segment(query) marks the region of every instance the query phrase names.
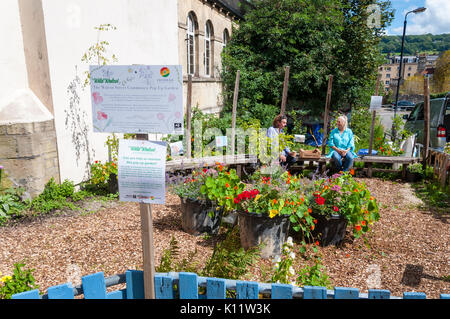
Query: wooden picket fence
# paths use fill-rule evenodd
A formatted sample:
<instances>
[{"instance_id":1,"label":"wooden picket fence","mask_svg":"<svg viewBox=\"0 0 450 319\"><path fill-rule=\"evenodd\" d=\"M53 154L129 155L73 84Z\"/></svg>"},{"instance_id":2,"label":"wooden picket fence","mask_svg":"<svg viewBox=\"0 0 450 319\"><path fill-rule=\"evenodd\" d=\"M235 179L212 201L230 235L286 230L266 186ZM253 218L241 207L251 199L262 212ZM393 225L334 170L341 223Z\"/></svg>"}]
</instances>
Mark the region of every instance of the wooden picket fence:
<instances>
[{"instance_id":1,"label":"wooden picket fence","mask_svg":"<svg viewBox=\"0 0 450 319\"><path fill-rule=\"evenodd\" d=\"M360 293L357 288L337 287L330 291L325 287L312 286L298 287L287 284L264 283L216 278L202 277L194 273L180 272L170 272L168 273L156 273L154 278L156 299L229 299L226 292L231 290L236 299L260 299L264 298L277 299L399 299L427 299L424 292L404 292L402 297L392 296L390 290L369 289L367 293ZM124 273L105 278L103 272L92 274L82 277L82 282L80 286L73 287L71 283L67 283L47 288L47 294L41 295L37 289L13 295L11 299L73 299L77 296L83 295L84 299L144 299L144 280L143 271L133 270L128 270ZM107 288L119 284L126 284L126 288L107 293ZM440 294L440 299L450 299L450 294Z\"/></svg>"}]
</instances>

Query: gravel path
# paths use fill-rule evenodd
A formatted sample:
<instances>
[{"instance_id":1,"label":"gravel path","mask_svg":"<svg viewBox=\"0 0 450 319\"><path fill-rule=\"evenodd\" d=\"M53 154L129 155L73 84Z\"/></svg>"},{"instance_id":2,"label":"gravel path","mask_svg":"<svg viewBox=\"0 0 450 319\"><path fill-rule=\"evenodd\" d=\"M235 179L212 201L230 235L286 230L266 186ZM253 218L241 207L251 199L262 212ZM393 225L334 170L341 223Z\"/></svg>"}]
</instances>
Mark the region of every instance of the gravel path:
<instances>
[{"instance_id":1,"label":"gravel path","mask_svg":"<svg viewBox=\"0 0 450 319\"><path fill-rule=\"evenodd\" d=\"M426 209L420 208L423 204L415 195L409 184L375 179L360 179L365 183L379 202L381 218L365 238L353 239L348 231L342 246L319 247L319 252L333 286L355 287L366 293L369 288L389 289L394 296L402 296L404 291L416 291L425 292L428 298L439 298L440 293L450 293L450 283L442 278L450 276L450 232L448 215L437 217ZM0 228L0 274L9 275L15 262L25 261L26 268L35 268L34 275L42 293L49 287L70 281L75 285L81 283L81 276L101 271L107 276L124 272L128 269L142 269L142 255L139 204L112 202L108 203L90 202L84 212L65 212L57 216L29 219L12 226ZM153 205L155 260L158 265L164 249L168 247L172 235L177 238L182 258L197 248L196 257L201 267L212 252L215 238L195 237L181 230L180 201L177 196L167 194L166 205ZM272 267L269 260L261 260L245 279L263 281ZM298 265L304 262L298 259Z\"/></svg>"}]
</instances>

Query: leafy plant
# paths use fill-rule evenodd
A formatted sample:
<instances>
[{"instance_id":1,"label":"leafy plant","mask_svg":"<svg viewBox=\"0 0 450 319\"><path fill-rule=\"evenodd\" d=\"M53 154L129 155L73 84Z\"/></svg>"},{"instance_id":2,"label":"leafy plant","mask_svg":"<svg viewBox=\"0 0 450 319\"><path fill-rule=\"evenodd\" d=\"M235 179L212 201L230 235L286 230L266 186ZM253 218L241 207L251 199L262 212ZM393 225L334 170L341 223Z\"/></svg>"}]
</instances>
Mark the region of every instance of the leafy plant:
<instances>
[{"instance_id":1,"label":"leafy plant","mask_svg":"<svg viewBox=\"0 0 450 319\"><path fill-rule=\"evenodd\" d=\"M330 288L330 281L325 268L321 263L321 259L318 257L314 257L313 262L314 260L314 265L306 265L304 268L300 269L298 276L295 283L299 286L321 286Z\"/></svg>"},{"instance_id":2,"label":"leafy plant","mask_svg":"<svg viewBox=\"0 0 450 319\"><path fill-rule=\"evenodd\" d=\"M409 170L408 171L412 173L416 173L423 174L424 172L423 168L421 163L416 163L409 165L407 169Z\"/></svg>"},{"instance_id":3,"label":"leafy plant","mask_svg":"<svg viewBox=\"0 0 450 319\"><path fill-rule=\"evenodd\" d=\"M0 225L1 225L12 216L16 215L20 215L22 211L28 207L28 203L22 201L20 196L23 191L23 189L10 188L3 191L0 195Z\"/></svg>"},{"instance_id":4,"label":"leafy plant","mask_svg":"<svg viewBox=\"0 0 450 319\"><path fill-rule=\"evenodd\" d=\"M353 171L335 174L330 178L324 178L316 180L313 185L312 190L309 196L309 200L313 212L317 214L328 216L335 214L339 214L345 216L348 221L353 227L353 235L357 238L370 229L368 226L379 219L378 205L375 198L372 196L364 183L358 182L352 177Z\"/></svg>"},{"instance_id":5,"label":"leafy plant","mask_svg":"<svg viewBox=\"0 0 450 319\"><path fill-rule=\"evenodd\" d=\"M179 257L179 249L178 242L173 235L169 243L169 247L163 251L159 266L155 268L155 272L169 272L173 271L178 272L182 271L189 272L197 272L197 267L193 260L197 253L197 249L193 252L188 253L188 256L180 261L174 265L174 260Z\"/></svg>"},{"instance_id":6,"label":"leafy plant","mask_svg":"<svg viewBox=\"0 0 450 319\"><path fill-rule=\"evenodd\" d=\"M294 246L293 242L292 237L288 237L286 242L283 245L282 251L282 255L276 257L272 260L273 266L273 273L271 278L271 282L276 283L290 284L294 285L296 281L290 280L296 273L293 267L293 262L296 256L294 251L292 251Z\"/></svg>"},{"instance_id":7,"label":"leafy plant","mask_svg":"<svg viewBox=\"0 0 450 319\"><path fill-rule=\"evenodd\" d=\"M0 280L0 299L11 299L12 294L15 294L39 288L39 286L35 284L35 279L32 274L35 269L21 269L26 265L22 263L14 263L13 276L3 276Z\"/></svg>"},{"instance_id":8,"label":"leafy plant","mask_svg":"<svg viewBox=\"0 0 450 319\"><path fill-rule=\"evenodd\" d=\"M236 227L229 229L224 240L215 245L212 255L206 262L204 267L201 271L201 275L204 276L231 279L239 279L248 273L250 268L259 258L259 247L253 247L246 250L240 246L239 228L236 225Z\"/></svg>"}]
</instances>

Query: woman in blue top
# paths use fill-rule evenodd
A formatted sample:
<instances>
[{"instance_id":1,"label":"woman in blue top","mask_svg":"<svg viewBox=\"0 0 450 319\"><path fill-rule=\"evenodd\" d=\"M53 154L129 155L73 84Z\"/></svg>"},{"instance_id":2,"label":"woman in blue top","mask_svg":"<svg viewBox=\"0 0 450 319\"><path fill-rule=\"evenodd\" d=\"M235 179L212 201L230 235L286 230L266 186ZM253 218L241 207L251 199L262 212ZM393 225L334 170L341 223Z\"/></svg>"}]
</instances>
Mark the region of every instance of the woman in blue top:
<instances>
[{"instance_id":1,"label":"woman in blue top","mask_svg":"<svg viewBox=\"0 0 450 319\"><path fill-rule=\"evenodd\" d=\"M330 133L328 144L330 148L330 152L326 157L330 158L331 156L334 167L337 171L348 171L352 167L354 158L358 156L354 152L355 146L354 141L354 137L351 129L347 128L347 117L343 115L338 117L337 122L337 128L333 129Z\"/></svg>"}]
</instances>

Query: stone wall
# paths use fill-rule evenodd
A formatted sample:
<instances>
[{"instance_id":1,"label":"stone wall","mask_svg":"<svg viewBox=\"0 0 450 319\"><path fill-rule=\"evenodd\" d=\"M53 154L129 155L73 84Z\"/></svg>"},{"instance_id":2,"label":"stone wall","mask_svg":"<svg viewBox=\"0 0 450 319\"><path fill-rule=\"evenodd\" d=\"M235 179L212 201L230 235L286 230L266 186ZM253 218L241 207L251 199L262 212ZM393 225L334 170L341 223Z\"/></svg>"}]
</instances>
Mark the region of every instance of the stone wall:
<instances>
[{"instance_id":1,"label":"stone wall","mask_svg":"<svg viewBox=\"0 0 450 319\"><path fill-rule=\"evenodd\" d=\"M59 169L55 129L53 120L29 123L19 123L7 125L0 125L0 163L4 166L4 170L15 186L22 186L33 197L42 192L46 183L53 177L59 183Z\"/></svg>"}]
</instances>

